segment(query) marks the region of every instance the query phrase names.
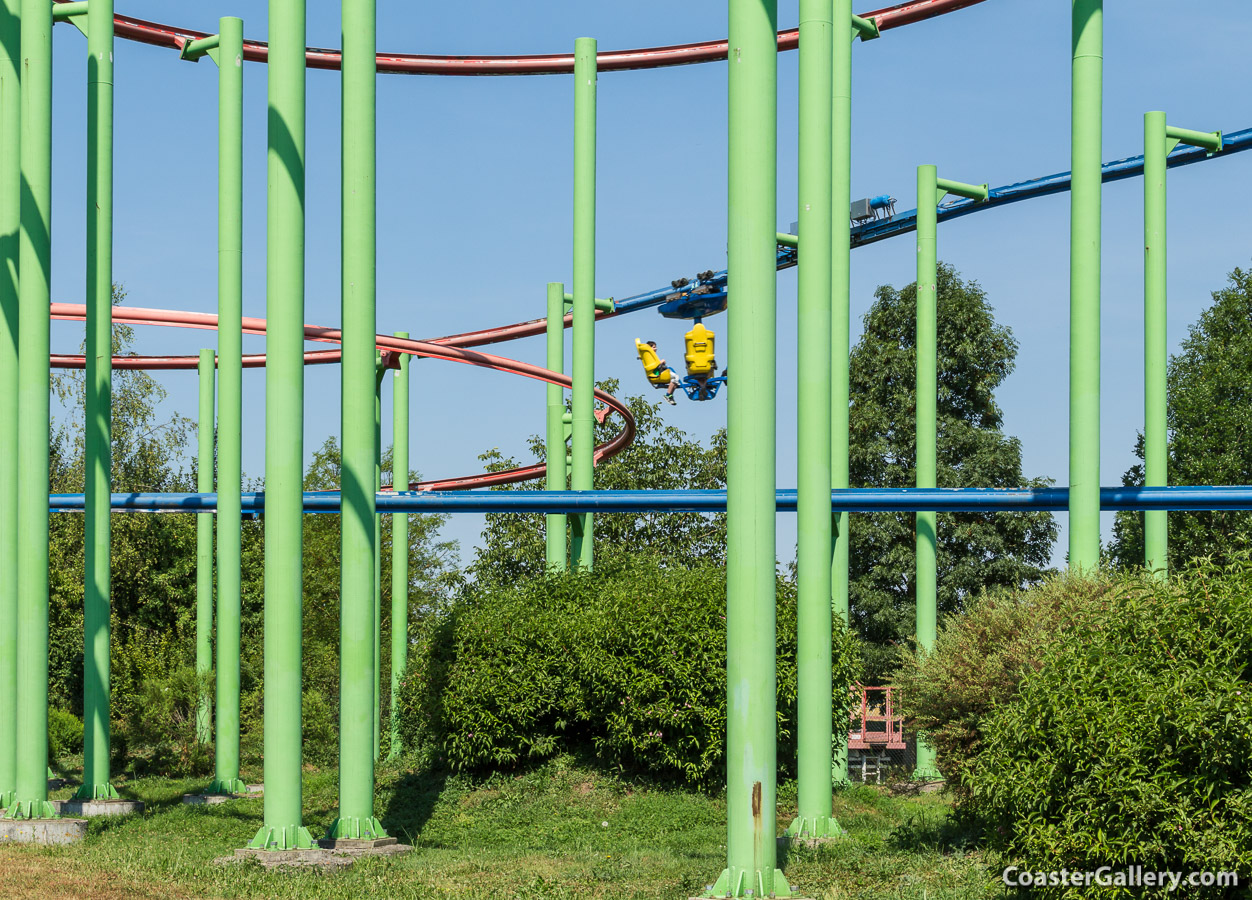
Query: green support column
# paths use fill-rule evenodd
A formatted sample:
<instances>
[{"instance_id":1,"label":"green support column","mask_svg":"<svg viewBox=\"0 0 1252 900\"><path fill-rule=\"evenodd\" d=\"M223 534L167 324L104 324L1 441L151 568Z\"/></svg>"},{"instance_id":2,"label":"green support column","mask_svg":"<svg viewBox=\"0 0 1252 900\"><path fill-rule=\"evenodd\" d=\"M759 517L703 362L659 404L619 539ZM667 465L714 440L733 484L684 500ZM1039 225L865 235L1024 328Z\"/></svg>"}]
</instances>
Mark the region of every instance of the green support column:
<instances>
[{"instance_id":1,"label":"green support column","mask_svg":"<svg viewBox=\"0 0 1252 900\"><path fill-rule=\"evenodd\" d=\"M303 355L305 192L305 0L270 0L268 153L267 340L265 452L264 745L264 823L249 845L253 849L278 850L310 848L313 840L301 823L302 803L302 526L303 504Z\"/></svg>"},{"instance_id":2,"label":"green support column","mask_svg":"<svg viewBox=\"0 0 1252 900\"><path fill-rule=\"evenodd\" d=\"M939 201L936 166L918 167L917 181L916 280L916 488L933 488L937 486L937 206ZM935 511L919 511L916 515L916 632L919 645L928 650L933 647L937 629L936 515ZM935 764L935 752L920 734L917 738L915 779L934 780L941 778Z\"/></svg>"},{"instance_id":3,"label":"green support column","mask_svg":"<svg viewBox=\"0 0 1252 900\"><path fill-rule=\"evenodd\" d=\"M402 742L399 712L399 691L407 670L408 639L409 551L409 519L406 513L391 514L392 538L391 602L391 674L389 759L396 759L400 754ZM409 491L410 370L411 356L402 353L393 378L393 460L392 491ZM394 337L409 339L409 332L395 332Z\"/></svg>"},{"instance_id":4,"label":"green support column","mask_svg":"<svg viewBox=\"0 0 1252 900\"><path fill-rule=\"evenodd\" d=\"M112 290L113 108L113 0L92 0L87 9L88 52L87 144L85 452L84 717L84 780L75 797L85 800L117 798L116 790L110 785L110 561Z\"/></svg>"},{"instance_id":5,"label":"green support column","mask_svg":"<svg viewBox=\"0 0 1252 900\"><path fill-rule=\"evenodd\" d=\"M831 347L831 488L842 489L849 487L850 316L850 217L844 213L850 208L852 43L842 26L852 18L852 0L834 0L834 21L842 24L833 31L832 100L832 168ZM849 625L849 568L850 518L846 510L832 514L832 612ZM847 749L845 741L832 749L832 782L847 783Z\"/></svg>"},{"instance_id":6,"label":"green support column","mask_svg":"<svg viewBox=\"0 0 1252 900\"><path fill-rule=\"evenodd\" d=\"M850 321L850 218L844 213L850 208L852 42L858 36L865 40L878 37L877 24L855 16L852 11L852 0L833 0L833 21L840 24L833 29L832 98L832 157L831 354L831 486L837 489L849 488ZM850 517L845 510L832 515L832 611L849 625L849 569ZM832 749L832 781L842 784L847 782L847 748L844 742ZM851 23L850 31L844 31L843 23Z\"/></svg>"},{"instance_id":7,"label":"green support column","mask_svg":"<svg viewBox=\"0 0 1252 900\"><path fill-rule=\"evenodd\" d=\"M380 756L381 730L381 516L376 513L374 517L374 540L373 544L374 566L373 570L374 580L374 643L373 750L373 757L376 763ZM376 495L382 486L381 447L381 401L382 383L385 373L380 357L376 352L376 375L374 405L374 490Z\"/></svg>"},{"instance_id":8,"label":"green support column","mask_svg":"<svg viewBox=\"0 0 1252 900\"><path fill-rule=\"evenodd\" d=\"M226 794L243 793L248 789L239 777L241 600L242 382L242 226L243 87L242 64L243 22L238 18L228 17L220 19L219 74L218 332L219 399L218 403L217 616L216 629L215 776L209 792Z\"/></svg>"},{"instance_id":9,"label":"green support column","mask_svg":"<svg viewBox=\"0 0 1252 900\"><path fill-rule=\"evenodd\" d=\"M1212 153L1220 152L1224 143L1221 132L1205 133L1167 126L1165 112L1156 111L1145 113L1144 194L1144 255L1145 419L1145 486L1159 487L1168 485L1167 375L1168 367L1167 318L1167 156L1181 143L1201 147ZM1160 579L1168 577L1168 512L1160 510L1145 512L1145 567Z\"/></svg>"},{"instance_id":10,"label":"green support column","mask_svg":"<svg viewBox=\"0 0 1252 900\"><path fill-rule=\"evenodd\" d=\"M565 490L567 486L566 446L564 432L564 389L559 385L548 383L546 387L546 444L545 448L546 472L546 490ZM560 283L548 283L547 290L546 334L546 367L551 371L564 373L564 285ZM546 565L549 570L564 571L567 567L567 516L563 514L546 514Z\"/></svg>"},{"instance_id":11,"label":"green support column","mask_svg":"<svg viewBox=\"0 0 1252 900\"><path fill-rule=\"evenodd\" d=\"M594 490L594 466L593 461L595 434L594 407L596 187L596 141L597 41L591 38L578 38L575 45L574 188L573 340L572 437L572 490ZM590 570L594 560L594 529L592 513L572 516L571 562L577 567Z\"/></svg>"},{"instance_id":12,"label":"green support column","mask_svg":"<svg viewBox=\"0 0 1252 900\"><path fill-rule=\"evenodd\" d=\"M1072 144L1070 326L1069 565L1076 571L1092 571L1099 565L1100 551L1100 399L1101 319L1100 310L1101 246L1102 32L1103 0L1073 0L1072 41Z\"/></svg>"},{"instance_id":13,"label":"green support column","mask_svg":"<svg viewBox=\"0 0 1252 900\"><path fill-rule=\"evenodd\" d=\"M916 488L937 488L937 399L938 395L937 324L937 205L949 191L968 198L984 201L989 197L987 185L976 186L938 178L935 165L918 166L917 179L916 273ZM919 511L916 515L916 564L915 587L917 642L926 650L933 648L937 632L937 514L933 511ZM939 780L943 777L936 766L934 751L919 733L917 740L915 780Z\"/></svg>"},{"instance_id":14,"label":"green support column","mask_svg":"<svg viewBox=\"0 0 1252 900\"><path fill-rule=\"evenodd\" d=\"M18 251L21 216L21 179L20 162L21 128L19 67L20 31L19 0L0 0L0 258L0 394L0 461L0 808L6 808L13 802L16 783L16 671L18 604L17 581L17 558L18 336Z\"/></svg>"},{"instance_id":15,"label":"green support column","mask_svg":"<svg viewBox=\"0 0 1252 900\"><path fill-rule=\"evenodd\" d=\"M1167 277L1166 213L1167 209L1166 160L1169 150L1167 145L1165 112L1147 112L1145 117L1144 189L1145 269L1144 282L1145 396L1145 486L1167 486ZM1163 577L1168 574L1168 513L1162 510L1144 512L1146 569Z\"/></svg>"},{"instance_id":16,"label":"green support column","mask_svg":"<svg viewBox=\"0 0 1252 900\"><path fill-rule=\"evenodd\" d=\"M21 474L17 489L17 587L18 593L16 667L16 795L5 815L10 818L43 818L57 815L47 800L48 576L49 406L49 317L51 265L52 6L43 0L21 0L21 51L22 55L20 152L22 191L20 204L19 289L19 344L17 466Z\"/></svg>"},{"instance_id":17,"label":"green support column","mask_svg":"<svg viewBox=\"0 0 1252 900\"><path fill-rule=\"evenodd\" d=\"M215 516L211 513L197 513L196 638L196 675L206 682L212 667L212 642L214 607L213 536ZM213 349L201 349L198 367L199 395L197 477L197 493L210 493L214 492L214 445L215 355ZM211 741L211 705L207 684L202 681L197 712L197 738L202 744Z\"/></svg>"},{"instance_id":18,"label":"green support column","mask_svg":"<svg viewBox=\"0 0 1252 900\"><path fill-rule=\"evenodd\" d=\"M343 357L341 371L342 450L340 728L338 817L327 832L328 839L367 840L385 836L374 814L375 711L377 707L375 636L375 475L377 460L375 429L376 366L376 7L375 0L344 0L342 11L343 54L342 107L342 287Z\"/></svg>"},{"instance_id":19,"label":"green support column","mask_svg":"<svg viewBox=\"0 0 1252 900\"><path fill-rule=\"evenodd\" d=\"M729 290L734 298L728 313L728 354L737 369L750 375L739 379L728 392L727 702L727 865L709 896L791 897L790 886L776 866L776 512L775 508L776 470L776 247L777 5L775 0L729 0L728 231Z\"/></svg>"},{"instance_id":20,"label":"green support column","mask_svg":"<svg viewBox=\"0 0 1252 900\"><path fill-rule=\"evenodd\" d=\"M832 816L832 584L831 447L832 443L831 366L818 363L830 359L832 343L831 263L832 255L832 81L834 20L832 0L801 0L800 15L798 204L800 255L799 259L797 371L798 409L797 625L798 711L797 715L798 775L798 816L787 831L792 838L809 840L840 835L841 829Z\"/></svg>"}]
</instances>

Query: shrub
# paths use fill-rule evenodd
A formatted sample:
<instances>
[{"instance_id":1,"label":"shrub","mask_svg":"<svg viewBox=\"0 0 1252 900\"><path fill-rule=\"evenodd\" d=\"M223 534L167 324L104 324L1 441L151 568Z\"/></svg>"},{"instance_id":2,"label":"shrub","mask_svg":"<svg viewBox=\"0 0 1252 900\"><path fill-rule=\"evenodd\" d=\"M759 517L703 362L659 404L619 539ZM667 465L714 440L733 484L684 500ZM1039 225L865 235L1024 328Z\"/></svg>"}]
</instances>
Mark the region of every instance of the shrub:
<instances>
[{"instance_id":1,"label":"shrub","mask_svg":"<svg viewBox=\"0 0 1252 900\"><path fill-rule=\"evenodd\" d=\"M402 692L402 718L408 750L435 749L453 769L501 768L568 752L587 754L616 769L700 784L710 781L723 762L726 709L725 572L712 565L680 570L658 568L654 562L624 561L590 574L551 575L519 583L509 590L467 596L446 613L425 622ZM795 593L792 583L779 580L777 613L779 763L784 769L794 762L795 678ZM849 703L847 689L860 665L856 642L839 624L834 633L835 717L836 731L846 735Z\"/></svg>"},{"instance_id":2,"label":"shrub","mask_svg":"<svg viewBox=\"0 0 1252 900\"><path fill-rule=\"evenodd\" d=\"M151 772L173 777L206 775L212 771L213 758L211 747L198 741L196 722L198 700L202 687L211 690L211 677L200 678L193 668L184 666L173 670L168 676L145 681L140 687L135 703L125 723L126 739L137 774Z\"/></svg>"},{"instance_id":3,"label":"shrub","mask_svg":"<svg viewBox=\"0 0 1252 900\"><path fill-rule=\"evenodd\" d=\"M983 726L992 711L1016 697L1023 679L1040 666L1042 657L1062 633L1107 602L1113 584L1105 577L1085 579L1071 575L1055 577L1028 591L997 590L979 597L962 614L947 618L930 653L915 645L911 653L903 653L896 678L909 728L924 731L949 786L961 793L964 777L983 745Z\"/></svg>"},{"instance_id":4,"label":"shrub","mask_svg":"<svg viewBox=\"0 0 1252 900\"><path fill-rule=\"evenodd\" d=\"M49 762L55 762L62 757L74 755L82 752L84 744L84 726L82 720L69 711L51 706L48 710L48 748Z\"/></svg>"},{"instance_id":5,"label":"shrub","mask_svg":"<svg viewBox=\"0 0 1252 900\"><path fill-rule=\"evenodd\" d=\"M302 762L321 768L337 766L339 729L337 704L332 704L321 692L305 689L302 695Z\"/></svg>"},{"instance_id":6,"label":"shrub","mask_svg":"<svg viewBox=\"0 0 1252 900\"><path fill-rule=\"evenodd\" d=\"M1148 869L1183 871L1237 871L1244 880L1252 874L1252 630L1252 557L1245 551L1224 569L1202 560L1168 583L1127 578L1116 583L1106 607L1064 635L1045 655L1039 668L1025 679L1017 699L995 711L985 731L985 745L968 776L969 809L985 823L995 845L1033 870L1085 869L1134 863ZM1073 896L1127 896L1124 889L1089 887ZM1062 888L1037 891L1039 896L1068 896Z\"/></svg>"}]
</instances>

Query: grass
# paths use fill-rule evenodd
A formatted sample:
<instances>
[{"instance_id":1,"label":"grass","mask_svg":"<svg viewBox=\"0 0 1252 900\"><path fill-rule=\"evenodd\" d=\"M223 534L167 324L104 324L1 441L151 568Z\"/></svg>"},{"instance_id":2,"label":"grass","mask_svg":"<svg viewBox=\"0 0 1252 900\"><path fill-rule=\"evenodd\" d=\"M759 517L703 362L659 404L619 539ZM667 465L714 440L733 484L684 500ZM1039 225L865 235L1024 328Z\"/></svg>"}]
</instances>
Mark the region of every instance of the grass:
<instances>
[{"instance_id":1,"label":"grass","mask_svg":"<svg viewBox=\"0 0 1252 900\"><path fill-rule=\"evenodd\" d=\"M0 883L35 899L178 900L182 898L242 898L306 900L376 896L390 900L460 898L683 898L700 893L725 863L725 805L722 799L685 791L625 782L559 759L523 774L478 779L418 773L391 767L379 768L376 806L389 832L416 850L393 860L361 860L348 870L327 874L288 870L270 873L251 863L218 867L212 861L245 844L262 824L262 802L244 799L210 807L183 806L181 794L204 788L205 780L139 779L122 785L122 795L144 800L148 807L142 816L92 820L86 842L66 849L0 845ZM789 849L781 863L789 879L814 899L968 900L1003 896L981 851L963 848L949 820L949 802L937 794L898 796L862 786L836 794L835 813L848 835L822 847ZM334 772L308 772L304 778L304 817L316 837L335 816L336 784ZM780 791L779 830L794 816L794 791Z\"/></svg>"}]
</instances>

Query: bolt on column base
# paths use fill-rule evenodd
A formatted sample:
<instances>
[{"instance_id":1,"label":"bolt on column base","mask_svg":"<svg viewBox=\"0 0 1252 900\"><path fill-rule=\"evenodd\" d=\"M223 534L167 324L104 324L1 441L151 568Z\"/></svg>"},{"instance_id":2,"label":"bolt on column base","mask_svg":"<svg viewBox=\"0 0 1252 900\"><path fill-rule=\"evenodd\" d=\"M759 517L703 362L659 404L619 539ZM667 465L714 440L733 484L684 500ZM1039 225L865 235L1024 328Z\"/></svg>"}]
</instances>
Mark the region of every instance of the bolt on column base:
<instances>
[{"instance_id":1,"label":"bolt on column base","mask_svg":"<svg viewBox=\"0 0 1252 900\"><path fill-rule=\"evenodd\" d=\"M216 778L205 791L205 795L246 795L257 792L240 779L236 778Z\"/></svg>"},{"instance_id":2,"label":"bolt on column base","mask_svg":"<svg viewBox=\"0 0 1252 900\"><path fill-rule=\"evenodd\" d=\"M813 844L841 837L846 834L835 818L826 816L814 816L810 817L798 816L785 831L785 836L795 843L804 844Z\"/></svg>"},{"instance_id":3,"label":"bolt on column base","mask_svg":"<svg viewBox=\"0 0 1252 900\"><path fill-rule=\"evenodd\" d=\"M60 818L54 806L46 800L14 800L8 807L3 815L5 819L54 819Z\"/></svg>"},{"instance_id":4,"label":"bolt on column base","mask_svg":"<svg viewBox=\"0 0 1252 900\"><path fill-rule=\"evenodd\" d=\"M108 782L96 784L82 784L73 796L75 800L84 801L117 800L119 796L115 788Z\"/></svg>"},{"instance_id":5,"label":"bolt on column base","mask_svg":"<svg viewBox=\"0 0 1252 900\"><path fill-rule=\"evenodd\" d=\"M388 836L378 819L372 816L366 817L357 817L350 816L337 818L329 828L323 842L354 841L395 841Z\"/></svg>"},{"instance_id":6,"label":"bolt on column base","mask_svg":"<svg viewBox=\"0 0 1252 900\"><path fill-rule=\"evenodd\" d=\"M294 825L278 826L263 825L246 849L250 850L273 851L304 850L312 849L316 846L306 826Z\"/></svg>"},{"instance_id":7,"label":"bolt on column base","mask_svg":"<svg viewBox=\"0 0 1252 900\"><path fill-rule=\"evenodd\" d=\"M779 869L774 869L774 886L772 892L764 891L762 873L757 871L754 877L746 870L740 870L733 876L734 882L732 886L732 875L730 869L724 869L714 885L710 886L704 894L689 900L709 900L725 898L757 898L763 900L770 898L787 898L787 900L805 900L793 893L791 886Z\"/></svg>"}]
</instances>

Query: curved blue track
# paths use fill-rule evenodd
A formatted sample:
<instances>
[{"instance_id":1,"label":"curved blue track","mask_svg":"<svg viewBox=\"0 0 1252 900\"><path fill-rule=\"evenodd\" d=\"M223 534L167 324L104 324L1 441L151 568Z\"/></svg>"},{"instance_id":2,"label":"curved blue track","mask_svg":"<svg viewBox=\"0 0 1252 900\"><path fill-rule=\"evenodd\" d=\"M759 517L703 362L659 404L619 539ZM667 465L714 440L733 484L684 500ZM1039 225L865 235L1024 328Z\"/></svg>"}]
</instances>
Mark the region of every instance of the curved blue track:
<instances>
[{"instance_id":1,"label":"curved blue track","mask_svg":"<svg viewBox=\"0 0 1252 900\"><path fill-rule=\"evenodd\" d=\"M636 511L721 512L726 509L726 491L595 491L380 492L377 496L378 512L632 512ZM936 510L945 512L1062 511L1068 508L1068 489L901 489L852 489L832 492L832 509L860 512ZM1217 487L1101 488L1102 510L1252 510L1252 486L1221 486ZM988 201L956 200L939 207L938 220L942 222L1017 202L1067 191L1071 184L1069 171L991 189ZM111 507L115 510L158 512L203 512L216 510L216 494L112 494ZM717 290L726 290L727 272L708 272L680 288L664 287L618 301L611 317L656 307L702 285ZM852 228L852 244L855 248L916 230L916 209ZM1167 158L1169 168L1184 166L1252 149L1252 128L1224 135L1222 153L1213 155L1199 148L1180 147ZM1140 176L1144 172L1142 155L1104 164L1102 181L1111 182ZM305 512L339 512L340 498L337 492L305 493ZM83 511L83 494L50 495L51 512ZM243 511L256 515L264 510L264 494L243 494ZM776 491L778 511L796 511L796 490ZM797 265L797 249L779 244L778 269Z\"/></svg>"},{"instance_id":2,"label":"curved blue track","mask_svg":"<svg viewBox=\"0 0 1252 900\"><path fill-rule=\"evenodd\" d=\"M961 198L939 206L938 221L943 222L1011 204L1068 191L1071 183L1070 171L1066 171L990 189L989 200L980 202ZM851 242L854 248L915 231L917 210L912 209L884 219L852 227ZM1252 128L1223 135L1223 150L1216 155L1199 148L1182 146L1167 157L1167 166L1173 168L1190 165L1252 149ZM617 302L614 316L659 306L680 292L674 288L666 287L633 296ZM1105 163L1102 169L1104 182L1113 182L1141 176L1143 172L1143 155ZM779 244L778 252L778 269L788 268L797 265L797 249ZM728 273L722 269L702 283L724 290Z\"/></svg>"}]
</instances>

